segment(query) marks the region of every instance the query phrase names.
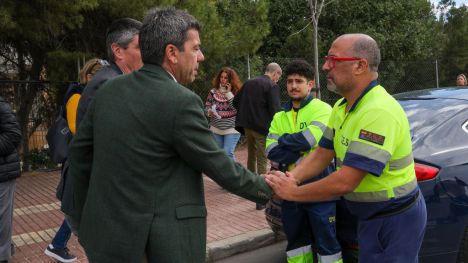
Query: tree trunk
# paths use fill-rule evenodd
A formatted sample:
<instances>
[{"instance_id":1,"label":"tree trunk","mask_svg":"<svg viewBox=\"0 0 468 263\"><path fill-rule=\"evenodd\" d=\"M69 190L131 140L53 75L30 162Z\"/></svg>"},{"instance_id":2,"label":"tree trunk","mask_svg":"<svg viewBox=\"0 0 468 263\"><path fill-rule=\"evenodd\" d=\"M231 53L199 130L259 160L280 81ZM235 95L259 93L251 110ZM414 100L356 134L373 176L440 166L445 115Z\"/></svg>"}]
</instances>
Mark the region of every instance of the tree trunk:
<instances>
[{"instance_id":1,"label":"tree trunk","mask_svg":"<svg viewBox=\"0 0 468 263\"><path fill-rule=\"evenodd\" d=\"M318 25L321 9L324 3L324 0L322 0L320 4L315 0L309 0L309 5L311 17L310 17L313 27L313 49L314 55L315 81L315 85L316 89L315 94L316 98L317 98L321 99L320 84L319 66L318 59Z\"/></svg>"},{"instance_id":2,"label":"tree trunk","mask_svg":"<svg viewBox=\"0 0 468 263\"><path fill-rule=\"evenodd\" d=\"M320 80L319 68L318 53L318 22L317 20L314 24L314 34L313 39L314 57L315 77L315 87L317 88L316 93L316 97L320 99L321 99L321 94L320 89L321 91ZM311 18L314 19L316 18Z\"/></svg>"},{"instance_id":3,"label":"tree trunk","mask_svg":"<svg viewBox=\"0 0 468 263\"><path fill-rule=\"evenodd\" d=\"M30 152L29 147L29 140L31 135L34 131L30 125L30 120L31 112L33 108L34 100L40 90L39 84L29 83L23 83L25 84L20 84L16 87L18 96L17 100L17 115L22 134L22 142L20 154L22 155L23 165L23 169L28 172L29 168L29 159L28 157ZM31 52L32 62L30 72L26 67L25 62L26 52L24 52L22 45L18 43L16 46L18 57L18 67L20 80L29 80L27 79L39 80L41 70L41 66L44 62L44 55L38 52Z\"/></svg>"}]
</instances>

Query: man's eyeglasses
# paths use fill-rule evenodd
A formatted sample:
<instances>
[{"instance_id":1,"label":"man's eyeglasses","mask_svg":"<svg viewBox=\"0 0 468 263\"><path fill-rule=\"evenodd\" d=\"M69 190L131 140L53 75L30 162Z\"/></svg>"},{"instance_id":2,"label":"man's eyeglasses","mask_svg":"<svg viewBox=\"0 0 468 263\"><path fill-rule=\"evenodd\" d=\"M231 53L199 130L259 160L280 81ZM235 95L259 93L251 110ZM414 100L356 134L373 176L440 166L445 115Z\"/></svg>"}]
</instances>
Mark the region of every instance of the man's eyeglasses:
<instances>
[{"instance_id":1,"label":"man's eyeglasses","mask_svg":"<svg viewBox=\"0 0 468 263\"><path fill-rule=\"evenodd\" d=\"M329 56L325 56L325 63L327 63L331 69L335 67L336 63L336 61L357 61L362 59L363 58L355 57L343 57Z\"/></svg>"}]
</instances>

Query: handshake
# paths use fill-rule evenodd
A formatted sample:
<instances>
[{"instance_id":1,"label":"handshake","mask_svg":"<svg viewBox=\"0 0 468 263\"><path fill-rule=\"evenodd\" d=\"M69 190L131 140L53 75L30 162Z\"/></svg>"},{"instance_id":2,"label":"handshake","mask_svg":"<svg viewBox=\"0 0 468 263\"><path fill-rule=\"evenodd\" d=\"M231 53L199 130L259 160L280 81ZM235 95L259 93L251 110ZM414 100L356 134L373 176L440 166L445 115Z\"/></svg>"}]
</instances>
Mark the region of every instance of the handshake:
<instances>
[{"instance_id":1,"label":"handshake","mask_svg":"<svg viewBox=\"0 0 468 263\"><path fill-rule=\"evenodd\" d=\"M277 170L273 170L262 176L263 176L267 184L271 187L274 192L275 197L291 201L295 201L295 193L296 193L300 183L294 176L291 172L286 172L284 173Z\"/></svg>"}]
</instances>

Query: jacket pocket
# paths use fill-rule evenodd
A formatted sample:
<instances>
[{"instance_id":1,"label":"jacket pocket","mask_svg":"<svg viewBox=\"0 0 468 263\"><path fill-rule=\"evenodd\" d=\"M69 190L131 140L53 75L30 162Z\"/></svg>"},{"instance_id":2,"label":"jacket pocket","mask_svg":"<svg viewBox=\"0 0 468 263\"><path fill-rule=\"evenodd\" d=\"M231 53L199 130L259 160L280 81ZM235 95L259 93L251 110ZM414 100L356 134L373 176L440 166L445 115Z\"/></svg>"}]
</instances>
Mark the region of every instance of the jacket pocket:
<instances>
[{"instance_id":1,"label":"jacket pocket","mask_svg":"<svg viewBox=\"0 0 468 263\"><path fill-rule=\"evenodd\" d=\"M178 207L174 210L176 210L176 218L179 219L199 218L203 218L207 216L207 211L205 206L195 205L188 205L184 206Z\"/></svg>"}]
</instances>

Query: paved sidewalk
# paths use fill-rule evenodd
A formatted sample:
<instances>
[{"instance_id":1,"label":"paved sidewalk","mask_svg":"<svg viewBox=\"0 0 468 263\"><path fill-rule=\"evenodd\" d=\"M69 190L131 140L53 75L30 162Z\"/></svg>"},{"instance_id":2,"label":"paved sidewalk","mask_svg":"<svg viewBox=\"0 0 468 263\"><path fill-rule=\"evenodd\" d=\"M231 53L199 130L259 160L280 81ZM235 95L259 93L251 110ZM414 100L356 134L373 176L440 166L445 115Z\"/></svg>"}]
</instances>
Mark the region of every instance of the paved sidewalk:
<instances>
[{"instance_id":1,"label":"paved sidewalk","mask_svg":"<svg viewBox=\"0 0 468 263\"><path fill-rule=\"evenodd\" d=\"M10 262L22 263L57 262L43 253L45 248L50 242L63 220L63 216L60 210L60 204L55 197L55 191L59 178L59 171L53 172L35 172L26 174L17 180L17 186L15 200L13 240L16 246L16 252ZM264 211L255 211L255 204L229 193L216 184L210 179L205 176L205 195L208 212L207 255L207 262L211 262L233 254L253 249L276 242L276 237L265 222ZM76 262L88 262L82 248L78 243L76 237L73 236L68 244L69 250L79 258ZM238 160L245 165L245 149L236 153Z\"/></svg>"}]
</instances>

